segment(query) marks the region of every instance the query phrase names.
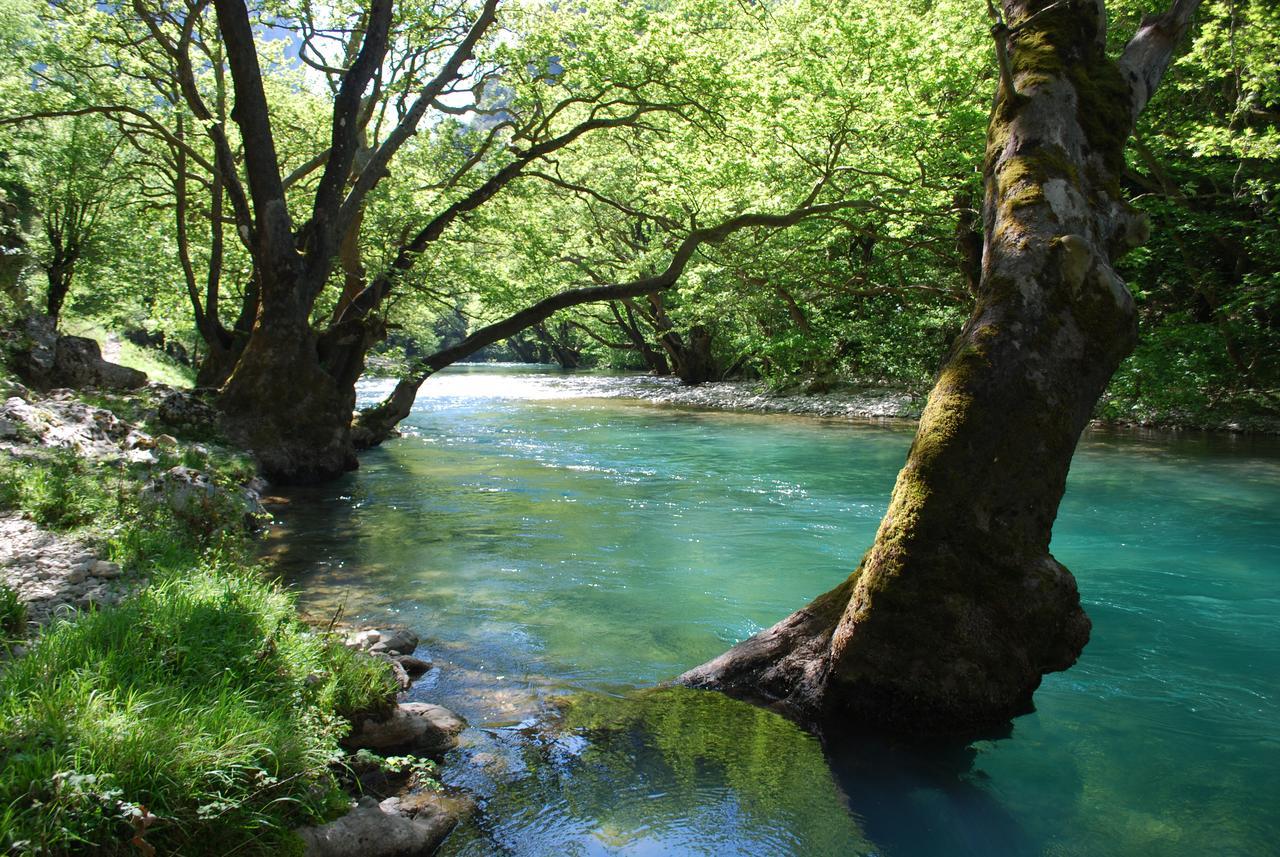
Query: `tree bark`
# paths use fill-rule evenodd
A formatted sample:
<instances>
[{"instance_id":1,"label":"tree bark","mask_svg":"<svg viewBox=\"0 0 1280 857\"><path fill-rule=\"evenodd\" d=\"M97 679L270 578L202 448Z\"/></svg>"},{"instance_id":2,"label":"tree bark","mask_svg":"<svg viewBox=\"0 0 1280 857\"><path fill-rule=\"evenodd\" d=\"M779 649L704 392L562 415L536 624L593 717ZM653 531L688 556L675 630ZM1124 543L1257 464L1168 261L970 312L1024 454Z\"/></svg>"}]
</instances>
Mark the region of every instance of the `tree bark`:
<instances>
[{"instance_id":1,"label":"tree bark","mask_svg":"<svg viewBox=\"0 0 1280 857\"><path fill-rule=\"evenodd\" d=\"M60 313L66 297L69 292L74 268L73 263L56 260L45 268L48 282L48 290L46 298L46 313L52 320L55 328L59 321Z\"/></svg>"},{"instance_id":2,"label":"tree bark","mask_svg":"<svg viewBox=\"0 0 1280 857\"><path fill-rule=\"evenodd\" d=\"M990 120L984 179L984 243L977 305L940 371L877 537L855 572L838 587L778 624L680 677L686 685L715 689L775 707L822 731L860 725L909 732L972 733L1027 711L1043 675L1073 665L1091 631L1072 576L1047 550L1075 445L1105 384L1136 341L1135 311L1131 295L1112 269L1112 260L1146 238L1145 221L1121 198L1118 180L1134 121L1154 89L1197 2L1180 0L1168 14L1144 22L1119 64L1105 56L1105 12L1102 5L1006 0L995 34L1003 73Z\"/></svg>"},{"instance_id":3,"label":"tree bark","mask_svg":"<svg viewBox=\"0 0 1280 857\"><path fill-rule=\"evenodd\" d=\"M295 281L305 275L300 265L260 273L261 305L258 320L233 371L218 399L232 436L253 451L267 477L274 482L301 483L324 481L356 467L356 460L348 433L355 401L354 378L348 384L328 372L320 361L319 338L309 325L309 301L302 299L307 285Z\"/></svg>"}]
</instances>

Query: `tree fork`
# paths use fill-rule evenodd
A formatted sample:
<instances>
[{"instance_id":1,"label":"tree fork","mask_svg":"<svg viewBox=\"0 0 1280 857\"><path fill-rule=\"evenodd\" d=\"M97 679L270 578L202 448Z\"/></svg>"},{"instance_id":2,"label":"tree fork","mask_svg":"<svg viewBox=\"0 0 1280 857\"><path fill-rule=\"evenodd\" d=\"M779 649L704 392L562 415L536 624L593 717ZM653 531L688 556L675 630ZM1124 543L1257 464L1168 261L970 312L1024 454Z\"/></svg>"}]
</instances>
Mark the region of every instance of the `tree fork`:
<instances>
[{"instance_id":1,"label":"tree fork","mask_svg":"<svg viewBox=\"0 0 1280 857\"><path fill-rule=\"evenodd\" d=\"M1105 10L1099 3L1006 0L995 34L1004 66L991 117L984 171L983 256L975 310L943 364L875 541L851 577L785 620L680 677L680 682L770 705L823 732L865 725L894 731L971 734L1026 711L1044 674L1072 666L1088 639L1090 627L1071 574L1047 550L1073 452L1100 393L1137 338L1133 301L1110 263L1146 237L1145 221L1119 197L1126 142L1196 7L1196 0L1180 0L1167 14L1145 20L1118 63L1105 56Z\"/></svg>"}]
</instances>

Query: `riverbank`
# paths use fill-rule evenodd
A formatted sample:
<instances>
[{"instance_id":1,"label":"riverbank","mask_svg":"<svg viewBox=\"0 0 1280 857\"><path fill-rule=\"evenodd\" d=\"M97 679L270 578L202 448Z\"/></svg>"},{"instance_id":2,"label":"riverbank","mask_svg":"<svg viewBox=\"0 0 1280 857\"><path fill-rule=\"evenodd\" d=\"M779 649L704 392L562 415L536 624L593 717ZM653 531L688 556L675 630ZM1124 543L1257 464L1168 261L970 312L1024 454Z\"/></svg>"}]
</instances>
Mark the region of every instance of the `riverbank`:
<instances>
[{"instance_id":1,"label":"riverbank","mask_svg":"<svg viewBox=\"0 0 1280 857\"><path fill-rule=\"evenodd\" d=\"M629 399L659 406L732 412L805 416L885 423L908 423L917 421L927 401L927 393L876 384L837 384L820 392L807 392L800 388L778 389L760 381L720 381L688 387L675 378L636 373L607 373L590 370L567 371L540 364L492 363L463 363L436 375L424 384L418 396L436 397L444 379L461 375L468 379L468 391L482 395L501 393L491 372L509 372L520 379L522 389L514 394L523 399ZM1152 411L1104 397L1097 409L1098 418L1092 421L1091 428L1125 431L1182 433L1205 432L1238 435L1280 435L1280 416L1264 412L1244 413L1196 413L1176 410ZM374 404L389 392L396 382L393 376L367 376L361 383L359 407Z\"/></svg>"},{"instance_id":2,"label":"riverbank","mask_svg":"<svg viewBox=\"0 0 1280 857\"><path fill-rule=\"evenodd\" d=\"M467 808L439 791L434 760L453 745L463 724L443 709L399 706L396 699L425 663L411 656L417 640L310 627L298 619L294 597L274 583L252 554L263 512L253 462L221 440L201 400L160 384L122 394L35 392L0 374L0 850L16 854L306 854L318 857L430 852ZM375 838L401 850L371 850L352 838L374 827Z\"/></svg>"}]
</instances>

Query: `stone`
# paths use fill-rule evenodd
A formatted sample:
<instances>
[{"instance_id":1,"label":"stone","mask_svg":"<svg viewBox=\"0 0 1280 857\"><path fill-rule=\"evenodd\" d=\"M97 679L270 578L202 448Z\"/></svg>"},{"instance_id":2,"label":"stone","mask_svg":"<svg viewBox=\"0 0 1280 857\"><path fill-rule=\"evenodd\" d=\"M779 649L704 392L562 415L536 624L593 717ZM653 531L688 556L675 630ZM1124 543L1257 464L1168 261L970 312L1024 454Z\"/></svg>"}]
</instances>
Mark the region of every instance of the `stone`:
<instances>
[{"instance_id":1,"label":"stone","mask_svg":"<svg viewBox=\"0 0 1280 857\"><path fill-rule=\"evenodd\" d=\"M474 800L464 795L452 795L430 790L422 790L400 795L383 800L380 805L384 812L420 819L425 815L450 818L456 821L473 813L477 807Z\"/></svg>"},{"instance_id":2,"label":"stone","mask_svg":"<svg viewBox=\"0 0 1280 857\"><path fill-rule=\"evenodd\" d=\"M366 749L382 754L407 753L437 757L458 746L458 736L466 726L465 720L442 706L427 703L400 703L386 719L362 718L354 725L352 733L342 742L347 750Z\"/></svg>"},{"instance_id":3,"label":"stone","mask_svg":"<svg viewBox=\"0 0 1280 857\"><path fill-rule=\"evenodd\" d=\"M16 422L7 418L0 417L0 439L11 439L19 436L19 427Z\"/></svg>"},{"instance_id":4,"label":"stone","mask_svg":"<svg viewBox=\"0 0 1280 857\"><path fill-rule=\"evenodd\" d=\"M416 649L419 643L419 637L409 629L400 629L381 630L378 643L385 647L386 652L396 655L411 655Z\"/></svg>"},{"instance_id":5,"label":"stone","mask_svg":"<svg viewBox=\"0 0 1280 857\"><path fill-rule=\"evenodd\" d=\"M411 655L401 655L394 658L397 663L403 668L410 677L415 679L429 671L433 667L433 662Z\"/></svg>"},{"instance_id":6,"label":"stone","mask_svg":"<svg viewBox=\"0 0 1280 857\"><path fill-rule=\"evenodd\" d=\"M112 390L128 390L137 389L146 385L147 377L143 372L102 359L99 345L94 339L63 335L58 337L55 348L55 359L51 378L60 385L76 389L89 388Z\"/></svg>"},{"instance_id":7,"label":"stone","mask_svg":"<svg viewBox=\"0 0 1280 857\"><path fill-rule=\"evenodd\" d=\"M221 490L206 475L186 466L176 466L151 480L141 489L140 496L145 502L167 504L176 514L189 519L203 519L208 517L217 501Z\"/></svg>"},{"instance_id":8,"label":"stone","mask_svg":"<svg viewBox=\"0 0 1280 857\"><path fill-rule=\"evenodd\" d=\"M124 444L126 449L135 450L148 450L156 448L156 440L150 435L137 429L131 429L125 439Z\"/></svg>"},{"instance_id":9,"label":"stone","mask_svg":"<svg viewBox=\"0 0 1280 857\"><path fill-rule=\"evenodd\" d=\"M195 428L209 426L216 422L217 416L215 409L198 396L188 392L172 389L160 402L157 409L157 417L162 422L178 428Z\"/></svg>"},{"instance_id":10,"label":"stone","mask_svg":"<svg viewBox=\"0 0 1280 857\"><path fill-rule=\"evenodd\" d=\"M403 666L395 659L391 656L386 654L370 652L370 656L386 663L391 671L394 679L401 691L407 691L412 685L412 680L410 676Z\"/></svg>"},{"instance_id":11,"label":"stone","mask_svg":"<svg viewBox=\"0 0 1280 857\"><path fill-rule=\"evenodd\" d=\"M456 818L446 824L436 813L420 813L422 819L384 811L373 797L364 797L343 817L324 825L299 828L297 832L304 844L306 857L421 857L432 853L456 823Z\"/></svg>"},{"instance_id":12,"label":"stone","mask_svg":"<svg viewBox=\"0 0 1280 857\"><path fill-rule=\"evenodd\" d=\"M92 575L101 578L115 578L121 576L121 568L117 563L103 560L98 560L93 565L91 569Z\"/></svg>"},{"instance_id":13,"label":"stone","mask_svg":"<svg viewBox=\"0 0 1280 857\"><path fill-rule=\"evenodd\" d=\"M363 630L355 633L347 639L345 645L350 648L367 650L375 644L379 642L380 638L379 632L375 630Z\"/></svg>"}]
</instances>

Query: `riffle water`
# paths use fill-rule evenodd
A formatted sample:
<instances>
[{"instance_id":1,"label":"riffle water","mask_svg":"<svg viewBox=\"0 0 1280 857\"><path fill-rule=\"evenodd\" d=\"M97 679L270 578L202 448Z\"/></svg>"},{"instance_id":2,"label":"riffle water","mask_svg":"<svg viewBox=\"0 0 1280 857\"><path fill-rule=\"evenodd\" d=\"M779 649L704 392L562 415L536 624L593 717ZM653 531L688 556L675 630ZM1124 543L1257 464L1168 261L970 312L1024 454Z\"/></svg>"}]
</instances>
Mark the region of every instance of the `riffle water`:
<instances>
[{"instance_id":1,"label":"riffle water","mask_svg":"<svg viewBox=\"0 0 1280 857\"><path fill-rule=\"evenodd\" d=\"M1075 460L1051 548L1075 574L1095 630L1077 666L1045 678L1034 713L1017 719L1007 735L963 744L911 744L864 736L826 747L781 718L716 694L653 688L774 622L844 579L870 544L910 441L911 427L665 408L621 398L656 384L648 379L458 366L427 381L400 438L362 456L361 468L334 485L291 494L273 550L283 576L314 615L414 627L438 666L411 693L465 714L472 725L445 778L481 797L480 810L446 842L446 855L584 855L1257 855L1280 854L1280 452L1274 441L1086 432ZM379 399L390 383L364 383L363 400Z\"/></svg>"}]
</instances>

